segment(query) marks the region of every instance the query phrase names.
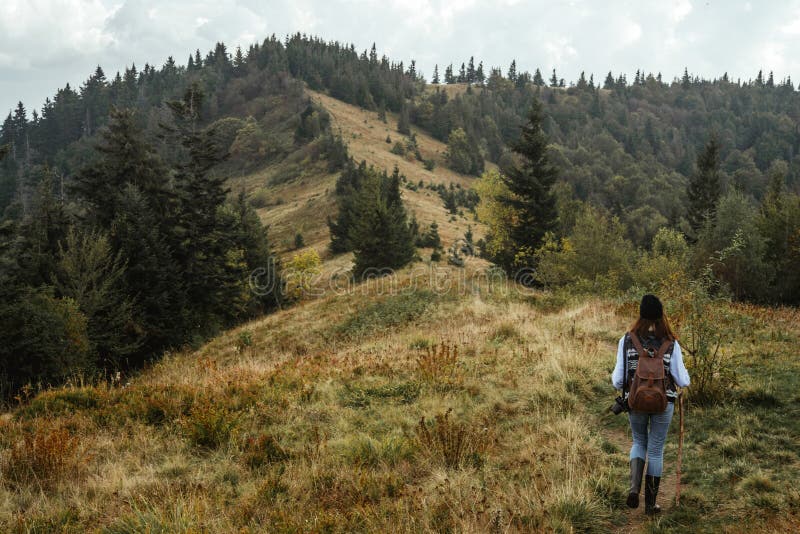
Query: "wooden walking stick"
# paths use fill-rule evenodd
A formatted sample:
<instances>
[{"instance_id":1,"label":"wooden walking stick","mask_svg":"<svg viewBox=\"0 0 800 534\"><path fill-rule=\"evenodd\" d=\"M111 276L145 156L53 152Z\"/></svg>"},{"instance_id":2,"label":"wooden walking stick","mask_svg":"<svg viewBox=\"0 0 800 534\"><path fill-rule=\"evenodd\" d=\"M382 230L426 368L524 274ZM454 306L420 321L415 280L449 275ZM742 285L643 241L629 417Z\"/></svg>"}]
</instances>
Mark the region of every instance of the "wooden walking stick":
<instances>
[{"instance_id":1,"label":"wooden walking stick","mask_svg":"<svg viewBox=\"0 0 800 534\"><path fill-rule=\"evenodd\" d=\"M682 448L684 437L683 403L683 394L681 390L678 394L679 422L679 439L677 460L676 481L675 504L677 508L680 503L681 481L682 457Z\"/></svg>"}]
</instances>

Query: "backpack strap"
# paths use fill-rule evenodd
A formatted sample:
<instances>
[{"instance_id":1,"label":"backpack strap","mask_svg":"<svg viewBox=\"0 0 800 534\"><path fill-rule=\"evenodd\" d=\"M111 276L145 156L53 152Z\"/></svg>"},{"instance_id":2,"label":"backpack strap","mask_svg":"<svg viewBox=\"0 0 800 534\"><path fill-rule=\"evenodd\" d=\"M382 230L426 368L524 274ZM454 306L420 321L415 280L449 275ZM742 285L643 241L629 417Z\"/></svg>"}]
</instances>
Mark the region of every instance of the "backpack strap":
<instances>
[{"instance_id":1,"label":"backpack strap","mask_svg":"<svg viewBox=\"0 0 800 534\"><path fill-rule=\"evenodd\" d=\"M673 341L666 339L662 344L660 348L658 349L657 356L658 357L663 359L664 355L666 354L667 350L673 343Z\"/></svg>"},{"instance_id":2,"label":"backpack strap","mask_svg":"<svg viewBox=\"0 0 800 534\"><path fill-rule=\"evenodd\" d=\"M647 354L644 349L637 335L632 331L628 333L635 348L640 358L644 358Z\"/></svg>"}]
</instances>

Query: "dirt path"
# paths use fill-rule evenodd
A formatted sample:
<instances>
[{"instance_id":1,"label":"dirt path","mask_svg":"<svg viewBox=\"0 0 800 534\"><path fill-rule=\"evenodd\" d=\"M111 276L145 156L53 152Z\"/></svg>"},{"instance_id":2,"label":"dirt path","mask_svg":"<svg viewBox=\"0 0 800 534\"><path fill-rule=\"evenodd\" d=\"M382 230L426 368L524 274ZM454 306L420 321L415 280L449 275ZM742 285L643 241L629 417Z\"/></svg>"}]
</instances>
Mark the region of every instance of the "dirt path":
<instances>
[{"instance_id":1,"label":"dirt path","mask_svg":"<svg viewBox=\"0 0 800 534\"><path fill-rule=\"evenodd\" d=\"M663 475L660 484L657 502L662 508L662 514L668 512L674 505L676 482L675 459L665 454ZM633 510L625 507L622 513L626 514L627 518L626 524L614 531L621 534L630 534L646 532L646 526L650 519L644 513L644 482L643 480L639 507ZM604 433L605 437L619 448L621 452L627 459L632 441L630 430L622 431L614 429L607 429ZM671 424L668 437L668 443L673 441L677 444L678 421L676 416ZM630 480L626 477L623 483L627 486Z\"/></svg>"}]
</instances>

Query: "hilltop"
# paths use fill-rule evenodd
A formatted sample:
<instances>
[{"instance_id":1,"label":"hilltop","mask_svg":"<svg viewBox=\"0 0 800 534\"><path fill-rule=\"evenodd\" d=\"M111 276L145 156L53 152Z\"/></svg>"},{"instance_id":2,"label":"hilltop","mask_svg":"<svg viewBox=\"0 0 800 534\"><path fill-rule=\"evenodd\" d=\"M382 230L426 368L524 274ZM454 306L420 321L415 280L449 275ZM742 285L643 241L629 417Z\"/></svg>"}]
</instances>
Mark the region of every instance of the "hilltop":
<instances>
[{"instance_id":1,"label":"hilltop","mask_svg":"<svg viewBox=\"0 0 800 534\"><path fill-rule=\"evenodd\" d=\"M616 341L630 319L631 306L531 292L518 286L486 283L483 264L468 262L467 271L447 267L439 274L454 284L448 292L422 288L404 293L411 271L400 273L394 295L371 285L309 301L233 329L197 350L173 353L137 376L94 386L75 385L40 393L0 419L3 452L0 521L3 531L204 532L260 531L311 532L528 531L645 532L649 529L739 532L744 520L750 532L790 531L798 527L797 458L797 411L796 312L733 308L737 323L746 326L754 346L740 341L730 347L739 357L740 389L733 405L689 408L681 508L669 503L673 488L663 489L664 516L652 525L624 507L628 444L625 421L606 412L613 395L608 381ZM677 419L667 446L667 478L674 468Z\"/></svg>"}]
</instances>

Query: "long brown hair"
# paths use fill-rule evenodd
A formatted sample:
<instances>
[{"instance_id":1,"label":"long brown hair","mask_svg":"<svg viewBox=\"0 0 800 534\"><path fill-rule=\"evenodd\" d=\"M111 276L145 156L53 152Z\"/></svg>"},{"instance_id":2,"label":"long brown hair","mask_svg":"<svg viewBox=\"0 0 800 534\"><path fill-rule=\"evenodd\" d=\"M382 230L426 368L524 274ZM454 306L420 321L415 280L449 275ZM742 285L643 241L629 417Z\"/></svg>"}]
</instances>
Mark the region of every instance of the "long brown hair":
<instances>
[{"instance_id":1,"label":"long brown hair","mask_svg":"<svg viewBox=\"0 0 800 534\"><path fill-rule=\"evenodd\" d=\"M677 339L670 326L666 314L662 314L661 318L656 320L652 320L639 317L631 327L629 331L634 332L637 336L641 338L649 333L650 329L653 328L655 336L660 339L668 339L673 342Z\"/></svg>"}]
</instances>

